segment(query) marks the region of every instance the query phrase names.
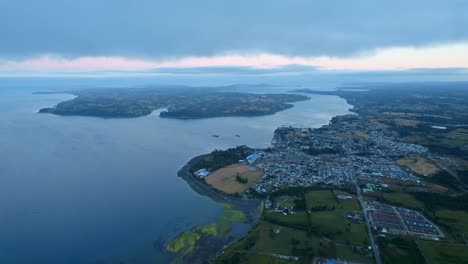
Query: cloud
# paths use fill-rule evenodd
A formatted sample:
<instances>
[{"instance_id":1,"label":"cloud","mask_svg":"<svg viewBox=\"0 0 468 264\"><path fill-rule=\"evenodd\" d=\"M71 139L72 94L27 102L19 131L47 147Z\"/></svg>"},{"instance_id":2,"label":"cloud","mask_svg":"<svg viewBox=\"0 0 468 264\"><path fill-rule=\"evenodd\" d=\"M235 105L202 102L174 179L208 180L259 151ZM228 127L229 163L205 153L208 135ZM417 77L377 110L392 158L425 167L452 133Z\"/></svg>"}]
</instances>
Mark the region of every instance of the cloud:
<instances>
[{"instance_id":1,"label":"cloud","mask_svg":"<svg viewBox=\"0 0 468 264\"><path fill-rule=\"evenodd\" d=\"M245 56L262 53L269 54L278 54L290 57L343 57L390 47L421 46L468 41L468 17L465 13L468 8L468 1L460 0L394 0L390 1L368 0L341 1L337 0L291 0L287 1L245 0L228 1L210 0L187 1L177 0L168 1L154 0L44 0L40 1L17 0L0 2L0 59L22 59L51 54L68 58L87 57L126 57L150 60L171 60L184 57L200 57L223 56L227 54L238 54Z\"/></svg>"},{"instance_id":2,"label":"cloud","mask_svg":"<svg viewBox=\"0 0 468 264\"><path fill-rule=\"evenodd\" d=\"M89 56L73 58L66 58L54 56L41 56L36 58L20 60L8 60L0 61L0 72L60 72L64 73L112 71L140 72L166 74L260 74L277 74L290 75L306 73L321 70L367 71L388 70L426 69L437 68L468 68L468 43L454 44L414 49L405 47L397 48L379 49L375 53L352 57L339 57L321 56L311 57L289 56L276 54L264 53L245 55L234 54L230 55L210 56L197 57L193 56L166 60L139 59L116 56Z\"/></svg>"}]
</instances>

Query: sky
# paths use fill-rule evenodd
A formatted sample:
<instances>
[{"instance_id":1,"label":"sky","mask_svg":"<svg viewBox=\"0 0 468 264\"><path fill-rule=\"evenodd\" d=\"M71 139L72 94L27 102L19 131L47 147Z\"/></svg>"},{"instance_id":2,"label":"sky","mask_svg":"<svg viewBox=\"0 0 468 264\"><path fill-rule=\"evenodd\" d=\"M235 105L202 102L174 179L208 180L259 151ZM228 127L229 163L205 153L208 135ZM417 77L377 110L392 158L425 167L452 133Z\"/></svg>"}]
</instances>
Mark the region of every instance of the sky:
<instances>
[{"instance_id":1,"label":"sky","mask_svg":"<svg viewBox=\"0 0 468 264\"><path fill-rule=\"evenodd\" d=\"M151 0L14 0L0 0L0 76L38 74L114 73L171 74L194 72L215 74L230 72L246 74L288 74L292 72L363 71L405 71L414 69L441 70L454 69L458 72L468 67L468 1L462 0L356 0L350 1L326 0L237 0L233 1L205 0L190 1L174 0L169 1Z\"/></svg>"}]
</instances>

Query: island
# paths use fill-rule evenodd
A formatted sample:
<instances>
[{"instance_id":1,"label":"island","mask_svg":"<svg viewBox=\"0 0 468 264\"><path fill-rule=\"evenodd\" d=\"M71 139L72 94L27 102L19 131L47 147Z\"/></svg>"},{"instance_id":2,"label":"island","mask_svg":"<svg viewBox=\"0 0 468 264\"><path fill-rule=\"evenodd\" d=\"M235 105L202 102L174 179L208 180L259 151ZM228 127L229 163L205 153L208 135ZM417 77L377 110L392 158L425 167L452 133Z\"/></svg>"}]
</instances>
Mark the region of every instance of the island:
<instances>
[{"instance_id":1,"label":"island","mask_svg":"<svg viewBox=\"0 0 468 264\"><path fill-rule=\"evenodd\" d=\"M179 86L158 86L156 87L107 89L90 89L65 92L75 95L75 99L59 103L55 107L39 109L39 113L48 113L69 116L75 115L82 116L90 116L108 118L126 118L146 116L158 109L167 109L160 112L160 117L165 118L188 119L195 119L215 117L238 116L256 116L269 115L294 107L291 103L308 100L307 96L295 94L264 94L244 93L231 91L229 87L213 87L207 88Z\"/></svg>"},{"instance_id":2,"label":"island","mask_svg":"<svg viewBox=\"0 0 468 264\"><path fill-rule=\"evenodd\" d=\"M204 251L204 261L211 263L322 263L338 262L359 263L463 263L468 260L467 242L468 200L468 98L467 87L457 84L406 84L376 85L350 89L346 88L328 92L308 90L293 91L303 93L341 96L354 106L352 110L355 114L334 117L328 125L315 129L304 127L280 127L274 133L271 147L264 149L253 149L243 146L233 149L214 151L191 161L180 175L200 194L207 195L218 201L260 201L261 210L255 210L256 217L250 222L251 230L241 237L228 242L227 246L209 252L202 246L204 237L214 237L220 233L207 234L206 227L197 227L190 231L194 234L193 245L189 244L179 260L186 263L200 263L191 258ZM181 234L175 242L188 235ZM167 243L170 250L174 242Z\"/></svg>"}]
</instances>

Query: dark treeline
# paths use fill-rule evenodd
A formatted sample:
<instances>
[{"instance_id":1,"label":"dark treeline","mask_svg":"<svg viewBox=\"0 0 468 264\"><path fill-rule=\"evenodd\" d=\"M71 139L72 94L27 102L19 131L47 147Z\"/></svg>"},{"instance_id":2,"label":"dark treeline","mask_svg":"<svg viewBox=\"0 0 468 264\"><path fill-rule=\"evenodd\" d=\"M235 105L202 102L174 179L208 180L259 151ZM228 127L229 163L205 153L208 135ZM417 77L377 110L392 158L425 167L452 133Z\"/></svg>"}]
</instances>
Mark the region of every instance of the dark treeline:
<instances>
[{"instance_id":1,"label":"dark treeline","mask_svg":"<svg viewBox=\"0 0 468 264\"><path fill-rule=\"evenodd\" d=\"M200 169L204 168L210 171L213 171L229 165L231 165L239 162L239 160L244 160L246 157L254 152L254 150L245 146L238 146L238 147L225 150L216 150L211 153L199 162L192 167L192 173Z\"/></svg>"}]
</instances>

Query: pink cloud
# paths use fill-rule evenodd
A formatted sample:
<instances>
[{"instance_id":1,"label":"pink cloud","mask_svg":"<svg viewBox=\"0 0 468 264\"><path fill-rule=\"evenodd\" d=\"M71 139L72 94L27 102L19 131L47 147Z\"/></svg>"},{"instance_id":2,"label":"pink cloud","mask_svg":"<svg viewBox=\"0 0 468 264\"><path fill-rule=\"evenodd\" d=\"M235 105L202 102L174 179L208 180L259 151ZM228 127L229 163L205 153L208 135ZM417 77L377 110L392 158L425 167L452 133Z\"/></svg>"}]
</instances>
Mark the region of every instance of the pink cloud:
<instances>
[{"instance_id":1,"label":"pink cloud","mask_svg":"<svg viewBox=\"0 0 468 264\"><path fill-rule=\"evenodd\" d=\"M462 44L444 45L432 47L416 48L401 47L378 50L371 54L354 57L331 57L327 56L313 57L286 56L282 55L265 53L253 54L232 54L207 57L187 57L169 60L147 60L122 57L106 57L102 56L92 57L81 57L74 59L68 59L52 56L47 56L19 61L12 60L0 62L0 72L85 72L108 71L123 71L138 72L165 67L170 68L210 67L223 66L240 66L258 68L274 68L293 64L318 67L324 70L394 70L416 68L447 68L451 67L468 68L468 43L460 43Z\"/></svg>"},{"instance_id":2,"label":"pink cloud","mask_svg":"<svg viewBox=\"0 0 468 264\"><path fill-rule=\"evenodd\" d=\"M42 72L47 71L96 71L111 70L134 71L148 70L156 67L156 63L149 61L120 57L81 57L74 59L69 59L47 56L42 56L42 57L20 61L7 61L0 64L0 70L7 71L38 71Z\"/></svg>"}]
</instances>

